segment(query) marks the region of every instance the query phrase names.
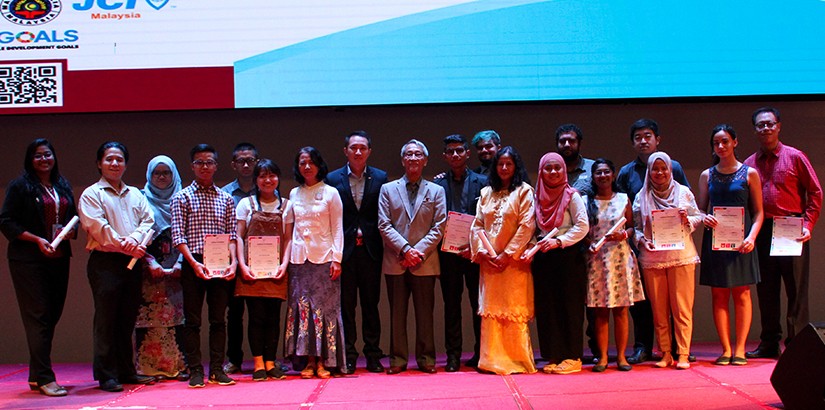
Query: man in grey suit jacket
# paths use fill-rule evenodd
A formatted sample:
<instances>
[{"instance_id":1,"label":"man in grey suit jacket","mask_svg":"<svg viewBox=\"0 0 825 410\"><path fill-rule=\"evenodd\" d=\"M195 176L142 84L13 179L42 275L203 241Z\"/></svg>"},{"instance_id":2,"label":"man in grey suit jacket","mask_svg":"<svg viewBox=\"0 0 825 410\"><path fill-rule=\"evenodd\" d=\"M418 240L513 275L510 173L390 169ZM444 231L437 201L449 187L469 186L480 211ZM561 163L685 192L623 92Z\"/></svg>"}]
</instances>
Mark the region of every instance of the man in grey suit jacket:
<instances>
[{"instance_id":1,"label":"man in grey suit jacket","mask_svg":"<svg viewBox=\"0 0 825 410\"><path fill-rule=\"evenodd\" d=\"M406 370L408 359L407 332L407 317L410 294L415 308L416 340L415 354L419 370L426 373L435 373L435 350L433 324L434 294L435 281L440 272L437 248L442 238L446 214L445 192L443 188L422 178L423 170L427 164L428 150L422 142L412 139L402 147L401 154L405 176L382 186L379 199L378 225L384 244L382 270L385 275L391 315L390 367L387 374L396 374Z\"/></svg>"}]
</instances>

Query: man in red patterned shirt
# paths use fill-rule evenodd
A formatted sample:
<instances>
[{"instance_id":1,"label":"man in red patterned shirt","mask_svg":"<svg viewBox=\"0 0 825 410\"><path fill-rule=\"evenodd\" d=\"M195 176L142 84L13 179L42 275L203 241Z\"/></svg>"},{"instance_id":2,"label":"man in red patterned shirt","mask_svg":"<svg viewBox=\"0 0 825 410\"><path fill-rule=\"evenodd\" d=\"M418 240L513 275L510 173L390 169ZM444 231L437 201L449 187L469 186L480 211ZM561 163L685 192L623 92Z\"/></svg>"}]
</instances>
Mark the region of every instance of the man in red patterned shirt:
<instances>
[{"instance_id":1,"label":"man in red patterned shirt","mask_svg":"<svg viewBox=\"0 0 825 410\"><path fill-rule=\"evenodd\" d=\"M771 107L764 107L756 110L751 118L761 149L745 160L745 164L756 169L762 182L765 221L756 241L761 277L761 282L756 285L761 316L761 341L757 349L746 353L747 358L774 358L779 356L782 331L780 320L780 290L784 280L788 302L786 319L787 335L785 342L786 347L791 340L809 321L808 294L810 256L809 241L814 226L820 214L823 196L821 187L811 163L803 152L780 142L779 137L781 126L779 110ZM773 217L794 216L803 218L802 235L797 239L804 243L801 256L770 256Z\"/></svg>"}]
</instances>

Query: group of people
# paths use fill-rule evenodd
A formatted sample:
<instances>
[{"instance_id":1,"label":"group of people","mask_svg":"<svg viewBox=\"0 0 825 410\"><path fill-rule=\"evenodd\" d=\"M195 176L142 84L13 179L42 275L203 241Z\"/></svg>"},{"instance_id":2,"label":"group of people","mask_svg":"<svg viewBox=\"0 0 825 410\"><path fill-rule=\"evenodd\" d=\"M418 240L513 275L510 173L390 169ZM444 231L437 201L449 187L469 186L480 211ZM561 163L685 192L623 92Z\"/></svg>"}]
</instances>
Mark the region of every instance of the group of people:
<instances>
[{"instance_id":1,"label":"group of people","mask_svg":"<svg viewBox=\"0 0 825 410\"><path fill-rule=\"evenodd\" d=\"M221 189L213 183L219 159L214 147L201 143L189 152L194 181L185 188L174 160L161 154L149 162L143 191L121 181L130 156L124 144L107 141L96 152L101 179L83 191L76 204L70 184L61 176L54 147L45 139L34 140L26 150L23 175L10 183L0 216L0 227L9 240L9 264L29 346L29 387L52 397L68 394L57 382L50 361L53 334L66 298L71 250L67 240L52 248L53 239L78 215L90 253L87 272L94 299L94 377L104 391L121 391L124 383L152 384L159 378L187 379L190 387L235 384L229 374L241 371L244 309L248 312L247 340L253 357L253 380L284 379L289 367L277 360L282 302L286 301L283 354L303 379L353 373L358 359L356 309L360 301L362 345L368 371L395 374L408 370L407 320L410 297L414 308L416 365L423 373L436 373L433 317L436 279L441 281L447 373L460 370L462 349L462 305L465 286L473 312L474 354L464 365L497 374L537 372L528 322L535 318L544 373L567 374L582 371L585 322L595 372L604 372L608 364L609 318L613 314L618 371L653 358L653 333L658 343L657 367L689 368L696 264L701 263L699 283L711 287L714 319L722 348L715 365L745 365L748 358L776 357L781 353L780 292L783 281L788 298L786 346L808 321L809 238L821 210L822 188L806 155L779 141L780 115L776 108L762 107L752 117L761 149L740 163L735 154L737 135L732 127L721 123L709 135L714 164L701 174L696 200L680 164L658 149L661 139L656 121L642 118L631 125L630 138L638 157L618 170L609 159L581 157L583 131L571 123L556 129L556 150L541 157L534 186L519 152L492 130L479 132L471 141L457 134L444 137L442 156L449 169L428 182L423 176L430 155L426 144L413 138L400 148L403 177L390 182L385 171L367 165L372 141L365 131L354 131L343 140L347 164L331 172L316 147L301 148L292 167L298 186L283 198L279 189L281 170L272 160L259 157L255 146L243 142L233 150L232 167L239 178ZM744 237L734 251L712 249L715 207L741 207L744 213ZM773 217L802 216L802 256L770 256ZM657 247L653 232L653 215L671 209L685 246L671 249ZM389 368L381 364L379 299L382 275L386 283L390 314ZM277 266L261 273L251 255L252 240L275 238ZM744 352L752 315L750 288L756 283L763 329L757 350ZM464 243L456 247L442 247L449 219L471 221ZM200 333L204 298L208 312L209 368L206 374L201 360ZM690 233L704 227L701 258ZM476 148L481 167L469 169L470 145ZM634 349L627 357L630 316L634 323ZM734 299L735 337L731 337L729 299Z\"/></svg>"}]
</instances>

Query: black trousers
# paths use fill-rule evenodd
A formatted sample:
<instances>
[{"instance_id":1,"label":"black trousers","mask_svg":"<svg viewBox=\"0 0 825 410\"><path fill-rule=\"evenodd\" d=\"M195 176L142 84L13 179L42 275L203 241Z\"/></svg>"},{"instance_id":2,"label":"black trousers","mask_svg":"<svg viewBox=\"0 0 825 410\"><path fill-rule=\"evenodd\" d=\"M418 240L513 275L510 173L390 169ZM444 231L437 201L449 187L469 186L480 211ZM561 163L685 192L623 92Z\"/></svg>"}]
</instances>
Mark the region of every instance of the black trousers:
<instances>
[{"instance_id":1,"label":"black trousers","mask_svg":"<svg viewBox=\"0 0 825 410\"><path fill-rule=\"evenodd\" d=\"M555 249L544 253L540 252L536 254L532 267L534 286L534 297L536 321L541 357L552 363L557 363L567 359L580 359L583 354L583 330L587 284L588 278L584 258L579 246L575 245L564 249Z\"/></svg>"},{"instance_id":2,"label":"black trousers","mask_svg":"<svg viewBox=\"0 0 825 410\"><path fill-rule=\"evenodd\" d=\"M480 338L481 318L478 314L479 296L479 265L472 262L454 253L439 252L439 257L441 272L440 278L442 294L444 305L445 347L448 358L460 358L463 350L462 319L462 301L463 291L466 284L472 312L474 336L474 344L473 351L475 356L479 356L480 344Z\"/></svg>"},{"instance_id":3,"label":"black trousers","mask_svg":"<svg viewBox=\"0 0 825 410\"><path fill-rule=\"evenodd\" d=\"M418 366L435 365L435 349L433 325L434 291L436 276L416 276L407 271L401 275L385 275L391 313L390 360L390 365L405 367L408 361L408 354L407 319L410 295L412 296L415 312L415 326L416 332L415 355Z\"/></svg>"},{"instance_id":4,"label":"black trousers","mask_svg":"<svg viewBox=\"0 0 825 410\"><path fill-rule=\"evenodd\" d=\"M363 352L366 357L379 358L383 355L380 345L381 327L380 316L378 307L381 293L381 260L377 261L371 258L365 246L356 246L349 259L342 264L341 285L341 308L347 361L353 363L358 357L356 345L358 335L356 321L356 310L360 295L362 336L364 344Z\"/></svg>"},{"instance_id":5,"label":"black trousers","mask_svg":"<svg viewBox=\"0 0 825 410\"><path fill-rule=\"evenodd\" d=\"M239 297L231 296L228 306L227 321L227 347L226 356L230 362L240 367L243 361L244 352L243 347L243 342L244 338L243 331L245 307L245 302L243 297Z\"/></svg>"},{"instance_id":6,"label":"black trousers","mask_svg":"<svg viewBox=\"0 0 825 410\"><path fill-rule=\"evenodd\" d=\"M773 222L773 218L766 218L762 229L757 236L756 249L758 253L761 281L756 285L761 319L761 343L769 346L778 346L782 336L781 315L781 289L784 282L788 306L785 320L787 329L786 344L790 343L791 339L809 323L809 305L808 296L810 261L810 247L809 242L804 243L801 256L770 256L770 250Z\"/></svg>"},{"instance_id":7,"label":"black trousers","mask_svg":"<svg viewBox=\"0 0 825 410\"><path fill-rule=\"evenodd\" d=\"M69 276L69 257L52 259L44 258L40 261L9 261L10 272L26 336L30 359L28 381L43 385L56 381L51 362L51 352L55 328L62 314L67 293Z\"/></svg>"},{"instance_id":8,"label":"black trousers","mask_svg":"<svg viewBox=\"0 0 825 410\"><path fill-rule=\"evenodd\" d=\"M263 356L264 361L275 361L279 338L280 314L282 299L263 297L244 297L249 314L248 333L248 339L251 351L253 356Z\"/></svg>"},{"instance_id":9,"label":"black trousers","mask_svg":"<svg viewBox=\"0 0 825 410\"><path fill-rule=\"evenodd\" d=\"M95 309L94 318L94 328L93 367L94 379L102 382L112 379L124 380L132 377L137 373L134 365L132 336L134 329L141 298L142 262L138 262L131 271L126 268L132 257L125 254L93 251L88 260L87 273L93 296Z\"/></svg>"},{"instance_id":10,"label":"black trousers","mask_svg":"<svg viewBox=\"0 0 825 410\"><path fill-rule=\"evenodd\" d=\"M191 266L187 263L183 263L182 267L181 280L183 290L185 325L185 341L184 352L190 372L203 372L200 339L201 320L204 297L208 306L209 334L209 355L210 373L221 371L225 355L226 331L226 314L229 301L234 292L234 282L221 279L204 280L196 276ZM192 254L197 261L202 262L202 254Z\"/></svg>"}]
</instances>

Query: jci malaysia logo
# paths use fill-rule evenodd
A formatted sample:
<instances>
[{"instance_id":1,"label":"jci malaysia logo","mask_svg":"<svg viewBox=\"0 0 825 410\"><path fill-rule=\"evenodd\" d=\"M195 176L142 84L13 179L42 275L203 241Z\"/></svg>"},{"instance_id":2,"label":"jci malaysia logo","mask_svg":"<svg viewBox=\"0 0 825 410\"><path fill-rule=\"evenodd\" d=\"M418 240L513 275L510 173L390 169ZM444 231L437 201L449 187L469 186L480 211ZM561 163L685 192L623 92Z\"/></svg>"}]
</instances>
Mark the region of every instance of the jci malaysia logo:
<instances>
[{"instance_id":1,"label":"jci malaysia logo","mask_svg":"<svg viewBox=\"0 0 825 410\"><path fill-rule=\"evenodd\" d=\"M82 0L81 2L77 2L72 4L73 9L80 11L87 11L96 8L102 10L111 11L123 9L128 10L134 10L138 0L127 0L123 1L111 0ZM147 4L156 10L159 10L167 4L169 0L146 0Z\"/></svg>"},{"instance_id":2,"label":"jci malaysia logo","mask_svg":"<svg viewBox=\"0 0 825 410\"><path fill-rule=\"evenodd\" d=\"M45 24L57 17L61 10L61 4L59 0L0 0L0 11L5 19L15 24L26 26L31 26Z\"/></svg>"}]
</instances>

